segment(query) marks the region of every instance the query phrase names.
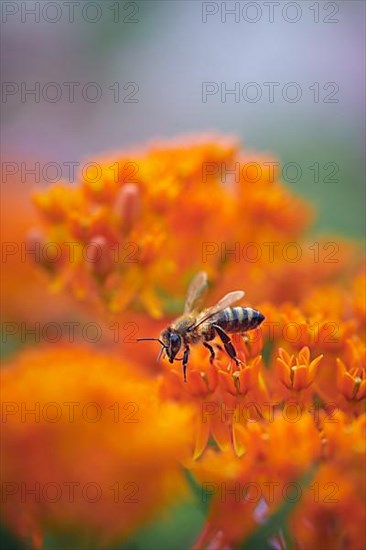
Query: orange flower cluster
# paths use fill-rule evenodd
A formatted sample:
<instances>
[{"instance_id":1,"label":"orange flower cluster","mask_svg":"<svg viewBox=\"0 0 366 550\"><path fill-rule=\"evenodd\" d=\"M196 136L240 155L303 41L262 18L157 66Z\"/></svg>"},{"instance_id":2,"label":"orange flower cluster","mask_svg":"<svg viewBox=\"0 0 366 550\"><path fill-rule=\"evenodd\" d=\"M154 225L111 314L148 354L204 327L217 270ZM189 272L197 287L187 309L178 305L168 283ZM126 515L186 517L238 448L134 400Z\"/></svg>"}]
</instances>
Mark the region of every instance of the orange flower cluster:
<instances>
[{"instance_id":1,"label":"orange flower cluster","mask_svg":"<svg viewBox=\"0 0 366 550\"><path fill-rule=\"evenodd\" d=\"M162 403L158 398L155 384L133 376L131 366L125 361L117 361L82 348L68 347L54 349L50 346L25 353L1 371L1 382L3 399L1 460L2 464L2 498L4 518L7 524L21 536L31 536L39 542L45 533L52 533L73 541L73 545L82 548L96 548L105 547L127 536L138 526L156 516L162 509L186 493L180 463L183 457L189 457L191 434L191 411L171 403Z\"/></svg>"},{"instance_id":2,"label":"orange flower cluster","mask_svg":"<svg viewBox=\"0 0 366 550\"><path fill-rule=\"evenodd\" d=\"M337 380L337 388L330 399L322 400L320 396L327 394L329 376L324 355L312 357L308 346L297 352L291 352L275 345L270 360L264 361L260 352L261 340L258 329L251 334L247 341L233 338L241 365L236 367L223 352L218 351L213 366L208 361L206 350L193 349L190 364L188 382L184 384L179 367L163 366L167 371L161 381L162 396L185 404L192 403L196 417L195 449L192 460L185 465L193 471L202 488L202 499L212 497L206 525L194 547L198 549L214 546L218 548L235 547L271 516L284 502L296 503L296 510L288 520L291 535L297 544L310 549L326 544L325 548L361 548L364 540L365 513L362 497L365 493L366 420L362 400L366 365L360 356L366 350L359 339L346 341L344 348L353 350L350 366L348 371L342 360L338 359L339 367L337 379L337 361L334 360L332 377ZM301 484L301 479L311 472L313 477L305 486ZM280 539L278 528L274 535L280 547L287 548ZM357 521L350 514L351 509L356 510ZM291 488L296 490L295 496L291 495ZM348 447L348 456L344 451Z\"/></svg>"},{"instance_id":3,"label":"orange flower cluster","mask_svg":"<svg viewBox=\"0 0 366 550\"><path fill-rule=\"evenodd\" d=\"M243 153L234 141L211 138L190 143L178 142L156 144L145 151L136 151L111 158L92 159L97 167L95 178L82 179L76 188L66 184L53 186L46 191L36 193L34 199L44 221L43 236L39 236L41 246L56 242L58 255L44 266L50 271L54 288L68 287L76 298L101 305L116 313L135 308L146 311L153 317L160 317L168 311L168 298L180 299L188 281L199 268L204 267L213 281L237 283L238 274L234 275L235 263L245 264L240 280L251 293L252 300L258 296L251 290L263 281L272 281L269 290L261 293L261 299L268 297L278 302L282 297L278 292L279 279L283 282L283 254L291 256L295 253L288 244L297 240L308 223L310 211L306 203L289 192L281 183L273 167L273 160ZM302 261L308 261L314 252L307 250ZM230 170L236 173L230 177Z\"/></svg>"},{"instance_id":4,"label":"orange flower cluster","mask_svg":"<svg viewBox=\"0 0 366 550\"><path fill-rule=\"evenodd\" d=\"M232 336L239 362L234 364L216 340L214 360L205 347L192 345L185 384L180 361L170 364L164 358L155 366L156 343L121 346L116 359L110 341L104 342L104 355L93 356L84 351L49 349L26 353L4 372L6 400L17 405L29 401L102 403L112 415L114 403L138 403L144 418L136 426L107 422L84 426L84 422L28 425L18 421L17 408L8 410L4 451L7 479L35 483L37 471L39 483L75 479L84 485L95 478L100 488L117 481L140 484L144 496L137 507L100 502L93 508L83 501L71 512L63 504L33 503L20 514L15 487L8 487L7 524L17 531L39 537L39 533L55 532L95 538L100 545L122 539L170 501L172 482L180 488L182 466L198 485L201 503L207 507L207 517L194 549L233 549L248 541L248 547L300 548L306 550L317 548L358 550L366 546L364 496L366 358L363 338L366 325L365 289L366 277L361 268L356 244L323 237L311 242L305 233L312 217L309 205L283 186L271 158L243 152L235 141L212 137L206 139L155 144L146 150L127 152L95 160L96 176L82 177L77 187L58 185L34 195L42 220L38 244L55 243L60 254L45 266L53 289L65 288L85 304L139 324L139 336L154 337L183 309L185 290L190 279L199 269L207 271L210 281L209 306L230 290L245 289L248 303L266 315L263 325L243 336ZM175 499L185 491L174 490ZM23 456L29 455L29 464L24 464Z\"/></svg>"}]
</instances>

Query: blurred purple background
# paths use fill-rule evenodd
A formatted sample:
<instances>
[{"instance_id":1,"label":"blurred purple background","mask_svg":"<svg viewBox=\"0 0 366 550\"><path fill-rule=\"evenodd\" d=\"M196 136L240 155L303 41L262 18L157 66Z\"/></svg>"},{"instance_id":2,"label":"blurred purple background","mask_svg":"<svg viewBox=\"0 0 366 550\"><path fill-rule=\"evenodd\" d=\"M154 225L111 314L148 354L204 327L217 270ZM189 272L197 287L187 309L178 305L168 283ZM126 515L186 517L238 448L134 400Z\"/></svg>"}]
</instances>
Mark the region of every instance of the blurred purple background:
<instances>
[{"instance_id":1,"label":"blurred purple background","mask_svg":"<svg viewBox=\"0 0 366 550\"><path fill-rule=\"evenodd\" d=\"M3 2L2 49L2 82L32 88L37 81L41 87L53 81L63 90L59 101L51 102L41 96L38 104L30 95L22 103L20 92L3 98L3 161L26 158L43 163L83 162L85 158L118 149L142 144L154 138L213 131L238 135L248 148L274 153L282 163L297 162L303 167L303 178L291 186L316 202L320 213L317 228L360 236L364 227L363 200L364 196L365 88L365 3L360 1L280 3L274 7L274 20L270 23L269 8L264 2L226 2L228 11L239 5L239 17L227 14L225 23L220 2L178 1L148 1L132 2L74 2L74 23L70 22L70 13L64 3L44 2L38 23L32 15L21 12L21 2ZM250 82L257 82L263 93L262 99L255 103L241 99L237 104L232 94L222 103L219 92L202 101L202 82L226 83L227 89ZM336 162L339 168L338 182L315 182L312 172L307 168L315 163ZM284 100L280 92L287 82L296 82L302 93L301 99L293 103ZM100 100L94 103L82 98L81 89L88 82L95 82L102 92ZM269 102L266 82L279 82L273 103ZM338 90L333 96L339 102L323 102L334 88L321 89L328 82L334 82ZM66 82L78 82L73 104L69 100ZM137 89L136 103L124 102L128 94ZM314 101L314 90L308 88L319 82L319 102ZM120 101L114 102L117 81L120 87ZM37 2L25 2L30 11ZM29 177L24 189L33 187ZM45 91L52 97L56 88ZM205 12L218 11L205 18ZM124 90L123 86L130 82L135 83ZM256 23L245 20L259 18ZM93 85L87 92L94 93ZM300 20L291 23L300 14Z\"/></svg>"}]
</instances>

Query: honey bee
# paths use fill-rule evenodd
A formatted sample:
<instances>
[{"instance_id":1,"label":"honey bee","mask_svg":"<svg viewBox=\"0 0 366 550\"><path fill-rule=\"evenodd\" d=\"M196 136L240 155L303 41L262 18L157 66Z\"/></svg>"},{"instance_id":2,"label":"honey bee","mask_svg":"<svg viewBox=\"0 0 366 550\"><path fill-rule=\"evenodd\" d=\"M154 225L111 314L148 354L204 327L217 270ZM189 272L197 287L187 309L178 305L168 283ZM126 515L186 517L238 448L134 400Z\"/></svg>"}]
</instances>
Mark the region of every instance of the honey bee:
<instances>
[{"instance_id":1,"label":"honey bee","mask_svg":"<svg viewBox=\"0 0 366 550\"><path fill-rule=\"evenodd\" d=\"M158 360L164 351L168 357L170 364L177 360L182 360L184 382L188 381L186 375L190 346L201 343L210 351L210 361L214 362L215 354L214 348L208 343L218 336L221 340L225 350L231 359L239 366L239 361L228 333L243 333L256 328L262 323L265 318L263 314L256 310L248 307L229 307L241 299L246 294L241 290L229 292L214 305L204 310L200 310L202 299L208 285L206 273L202 271L197 274L190 284L187 293L183 315L176 319L172 324L162 331L160 338L137 338L138 341L152 340L158 341L162 347ZM176 357L182 348L184 349L182 359Z\"/></svg>"}]
</instances>

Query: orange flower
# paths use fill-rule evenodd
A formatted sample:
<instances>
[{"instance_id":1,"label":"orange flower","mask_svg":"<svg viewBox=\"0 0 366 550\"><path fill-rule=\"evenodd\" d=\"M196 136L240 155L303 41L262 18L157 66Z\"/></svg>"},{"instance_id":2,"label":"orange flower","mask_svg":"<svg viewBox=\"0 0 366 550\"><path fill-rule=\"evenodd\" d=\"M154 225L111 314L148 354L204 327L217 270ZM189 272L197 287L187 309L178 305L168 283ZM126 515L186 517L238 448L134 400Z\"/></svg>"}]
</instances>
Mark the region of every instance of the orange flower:
<instances>
[{"instance_id":1,"label":"orange flower","mask_svg":"<svg viewBox=\"0 0 366 550\"><path fill-rule=\"evenodd\" d=\"M356 276L353 285L353 297L352 295L355 313L359 319L361 327L365 327L366 321L366 275L364 271Z\"/></svg>"},{"instance_id":2,"label":"orange flower","mask_svg":"<svg viewBox=\"0 0 366 550\"><path fill-rule=\"evenodd\" d=\"M34 201L45 220L54 223L62 223L82 206L82 196L79 189L70 186L68 187L61 184L56 184L43 193L36 193L34 196Z\"/></svg>"},{"instance_id":3,"label":"orange flower","mask_svg":"<svg viewBox=\"0 0 366 550\"><path fill-rule=\"evenodd\" d=\"M341 470L332 464L322 463L311 484L302 493L301 502L295 508L289 519L290 531L295 541L304 548L320 548L330 550L337 548L346 548L357 550L365 547L366 540L364 528L366 517L363 499L364 487L355 485L345 471Z\"/></svg>"},{"instance_id":4,"label":"orange flower","mask_svg":"<svg viewBox=\"0 0 366 550\"><path fill-rule=\"evenodd\" d=\"M41 349L25 353L2 370L3 414L2 462L3 470L3 511L6 524L23 536L46 531L71 536L75 546L103 546L124 538L143 523L160 512L162 508L185 495L185 485L180 472L180 462L187 459L191 451L191 415L189 408L159 401L155 384L142 378L131 378L128 364L86 350L73 348Z\"/></svg>"},{"instance_id":5,"label":"orange flower","mask_svg":"<svg viewBox=\"0 0 366 550\"><path fill-rule=\"evenodd\" d=\"M219 371L220 379L223 389L232 395L245 396L250 391L254 391L254 392L260 388L264 389L263 377L259 374L259 370L262 360L261 356L257 356L250 364L244 364L231 372L221 370Z\"/></svg>"},{"instance_id":6,"label":"orange flower","mask_svg":"<svg viewBox=\"0 0 366 550\"><path fill-rule=\"evenodd\" d=\"M35 202L45 224L46 241L54 241L64 248L66 243L75 245L77 258L72 262L58 264L50 277L59 281L58 288L66 287L77 299L84 298L89 294L106 309L118 314L126 310L144 310L157 319L168 312L170 301L182 298L187 282L196 271L203 268L208 272L212 281L227 289L233 286L244 287L254 302L268 299L278 304L284 297L296 299L304 293L304 280L309 287L338 273L349 257L348 250L341 254L341 262L319 264L309 243L296 242L310 220L308 204L282 185L275 170L271 172L268 165L272 160L241 150L234 140L204 136L203 138L158 143L143 150L118 153L99 159L100 176L84 178L76 188L59 184L35 195ZM96 241L103 255L102 265L86 254L85 248ZM287 252L289 244L300 250L299 261L293 262L291 254ZM226 181L228 170L236 170L239 165L239 175ZM251 183L253 170L260 173L255 185ZM291 287L286 283L291 277Z\"/></svg>"},{"instance_id":7,"label":"orange flower","mask_svg":"<svg viewBox=\"0 0 366 550\"><path fill-rule=\"evenodd\" d=\"M216 366L210 363L207 356L208 352L205 348L195 347L191 351L186 384L183 379L181 365L172 367L166 361L162 365L167 369L161 381L161 393L162 397L192 404L195 412L195 429L193 458L197 459L205 450L211 436L221 449L226 449L230 444L230 432L227 418L222 416L222 402L219 391L218 382L218 374Z\"/></svg>"},{"instance_id":8,"label":"orange flower","mask_svg":"<svg viewBox=\"0 0 366 550\"><path fill-rule=\"evenodd\" d=\"M324 420L322 435L323 439L323 459L309 489L304 493L301 505L297 507L290 519L291 529L297 539L308 548L322 547L329 549L344 547L356 549L365 547L366 539L364 526L366 517L364 502L364 496L366 488L365 465L366 454L365 437L365 417L364 413L356 419L350 419L343 413L339 411Z\"/></svg>"},{"instance_id":9,"label":"orange flower","mask_svg":"<svg viewBox=\"0 0 366 550\"><path fill-rule=\"evenodd\" d=\"M310 415L302 415L298 422L289 422L283 416L275 415L270 422L249 423L243 433L245 444L245 451L239 459L230 451L218 454L209 449L198 463L192 465L192 469L202 486L202 498L212 496L207 521L194 547L198 549L206 548L208 543L216 541L219 549L236 546L278 508L283 501L289 483L293 485L319 461L321 454L321 442L319 434Z\"/></svg>"},{"instance_id":10,"label":"orange flower","mask_svg":"<svg viewBox=\"0 0 366 550\"><path fill-rule=\"evenodd\" d=\"M215 358L212 365L209 360L209 354L203 346L196 346L192 348L188 366L187 383L184 382L180 366L163 363L166 370L161 386L162 397L194 403L197 417L196 428L196 439L194 455L195 459L199 458L206 449L211 436L221 450L227 450L232 444L240 456L240 451L236 439L236 423L246 423L247 416L262 416L252 404L256 403L260 406L268 396L263 376L260 370L262 361L260 356L249 359L254 350L258 349L257 338L252 336L252 345L249 339L233 338L233 343L236 348L238 358L241 364L237 367L223 350L218 349L215 353ZM251 410L245 410L248 402Z\"/></svg>"},{"instance_id":11,"label":"orange flower","mask_svg":"<svg viewBox=\"0 0 366 550\"><path fill-rule=\"evenodd\" d=\"M15 338L22 340L21 327L20 322L26 322L28 328L34 328L35 323L46 323L51 317L53 321L56 312L60 318L74 309L71 299L63 298L59 296L48 296L47 300L44 299L44 291L47 279L50 275L49 266L45 260L47 253L42 247L42 231L36 228L37 218L33 211L30 197L24 193L24 182L16 181L6 187L7 193L3 192L1 234L2 247L1 294L1 310L5 333L2 341L14 342ZM46 274L35 266L46 268ZM14 336L10 335L15 332Z\"/></svg>"},{"instance_id":12,"label":"orange flower","mask_svg":"<svg viewBox=\"0 0 366 550\"><path fill-rule=\"evenodd\" d=\"M337 360L338 369L337 386L347 400L352 400L359 401L365 397L366 393L366 348L358 337L355 337L347 340L348 350L348 356L347 367L340 357Z\"/></svg>"},{"instance_id":13,"label":"orange flower","mask_svg":"<svg viewBox=\"0 0 366 550\"><path fill-rule=\"evenodd\" d=\"M308 347L304 347L296 356L292 355L282 348L278 349L279 356L276 363L278 375L283 385L288 389L298 392L308 388L315 379L317 367L324 355L321 355L310 361L310 351Z\"/></svg>"}]
</instances>

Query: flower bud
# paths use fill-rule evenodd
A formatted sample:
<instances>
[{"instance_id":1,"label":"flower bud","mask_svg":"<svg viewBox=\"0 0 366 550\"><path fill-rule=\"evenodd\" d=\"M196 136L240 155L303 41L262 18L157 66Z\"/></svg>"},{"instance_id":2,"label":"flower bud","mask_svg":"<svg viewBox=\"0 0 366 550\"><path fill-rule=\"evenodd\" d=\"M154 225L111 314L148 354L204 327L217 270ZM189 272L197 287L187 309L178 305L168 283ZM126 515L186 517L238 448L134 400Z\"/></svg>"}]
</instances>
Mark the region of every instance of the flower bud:
<instances>
[{"instance_id":1,"label":"flower bud","mask_svg":"<svg viewBox=\"0 0 366 550\"><path fill-rule=\"evenodd\" d=\"M126 229L130 229L139 216L140 212L140 195L138 187L132 183L124 185L117 196L114 209L116 213L120 218L123 226Z\"/></svg>"},{"instance_id":2,"label":"flower bud","mask_svg":"<svg viewBox=\"0 0 366 550\"><path fill-rule=\"evenodd\" d=\"M113 261L112 252L110 248L109 244L107 240L104 236L98 236L89 241L88 246L88 250L87 259L92 265L95 274L101 277L105 277L113 268Z\"/></svg>"}]
</instances>

